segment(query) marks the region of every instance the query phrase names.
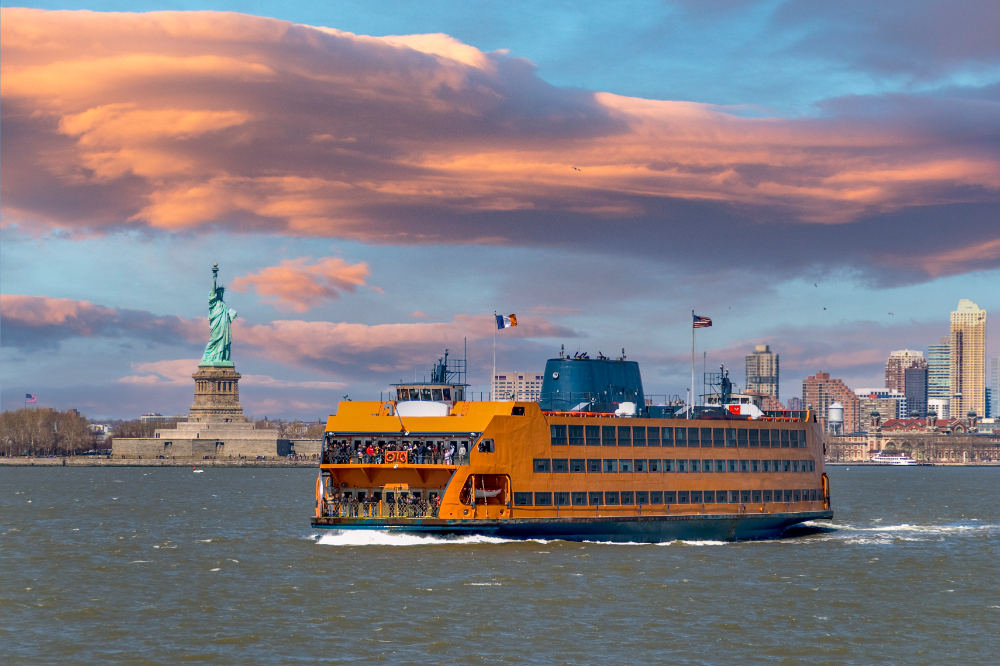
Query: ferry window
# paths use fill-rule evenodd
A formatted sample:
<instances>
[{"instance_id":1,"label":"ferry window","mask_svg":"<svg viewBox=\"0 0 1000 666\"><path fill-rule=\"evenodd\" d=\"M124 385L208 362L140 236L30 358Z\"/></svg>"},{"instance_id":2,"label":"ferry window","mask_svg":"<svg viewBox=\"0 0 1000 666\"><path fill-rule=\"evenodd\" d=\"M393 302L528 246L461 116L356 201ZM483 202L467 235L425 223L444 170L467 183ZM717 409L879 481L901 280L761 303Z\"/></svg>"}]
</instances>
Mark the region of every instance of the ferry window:
<instances>
[{"instance_id":1,"label":"ferry window","mask_svg":"<svg viewBox=\"0 0 1000 666\"><path fill-rule=\"evenodd\" d=\"M699 447L699 428L687 428L687 434L688 446L693 447Z\"/></svg>"},{"instance_id":2,"label":"ferry window","mask_svg":"<svg viewBox=\"0 0 1000 666\"><path fill-rule=\"evenodd\" d=\"M793 501L792 496L792 491L787 489L785 490L784 491L784 501L789 502Z\"/></svg>"},{"instance_id":3,"label":"ferry window","mask_svg":"<svg viewBox=\"0 0 1000 666\"><path fill-rule=\"evenodd\" d=\"M647 460L643 459L634 459L634 472L641 473L648 472Z\"/></svg>"},{"instance_id":4,"label":"ferry window","mask_svg":"<svg viewBox=\"0 0 1000 666\"><path fill-rule=\"evenodd\" d=\"M646 446L646 427L642 427L634 426L632 429L632 438L634 446Z\"/></svg>"},{"instance_id":5,"label":"ferry window","mask_svg":"<svg viewBox=\"0 0 1000 666\"><path fill-rule=\"evenodd\" d=\"M463 389L461 388L456 388L455 391L455 399L458 401L463 401L464 397Z\"/></svg>"},{"instance_id":6,"label":"ferry window","mask_svg":"<svg viewBox=\"0 0 1000 666\"><path fill-rule=\"evenodd\" d=\"M635 493L636 497L636 504L641 505L649 505L649 493L646 491L638 491Z\"/></svg>"},{"instance_id":7,"label":"ferry window","mask_svg":"<svg viewBox=\"0 0 1000 666\"><path fill-rule=\"evenodd\" d=\"M749 461L747 460L741 460L739 461L740 467L740 471L741 473L745 473L749 472Z\"/></svg>"},{"instance_id":8,"label":"ferry window","mask_svg":"<svg viewBox=\"0 0 1000 666\"><path fill-rule=\"evenodd\" d=\"M585 459L570 459L569 463L570 473L583 473L585 470Z\"/></svg>"},{"instance_id":9,"label":"ferry window","mask_svg":"<svg viewBox=\"0 0 1000 666\"><path fill-rule=\"evenodd\" d=\"M552 506L552 492L534 492L534 500L535 506Z\"/></svg>"},{"instance_id":10,"label":"ferry window","mask_svg":"<svg viewBox=\"0 0 1000 666\"><path fill-rule=\"evenodd\" d=\"M397 392L397 399L400 401L409 401L409 393L408 389L400 388Z\"/></svg>"},{"instance_id":11,"label":"ferry window","mask_svg":"<svg viewBox=\"0 0 1000 666\"><path fill-rule=\"evenodd\" d=\"M687 459L677 459L677 472L684 473L688 471L687 463Z\"/></svg>"},{"instance_id":12,"label":"ferry window","mask_svg":"<svg viewBox=\"0 0 1000 666\"><path fill-rule=\"evenodd\" d=\"M737 443L736 440L736 429L732 428L726 428L726 447L735 447Z\"/></svg>"},{"instance_id":13,"label":"ferry window","mask_svg":"<svg viewBox=\"0 0 1000 666\"><path fill-rule=\"evenodd\" d=\"M748 430L744 428L740 428L738 431L738 447L748 447Z\"/></svg>"},{"instance_id":14,"label":"ferry window","mask_svg":"<svg viewBox=\"0 0 1000 666\"><path fill-rule=\"evenodd\" d=\"M534 459L533 464L533 469L535 473L547 473L551 471L550 459Z\"/></svg>"},{"instance_id":15,"label":"ferry window","mask_svg":"<svg viewBox=\"0 0 1000 666\"><path fill-rule=\"evenodd\" d=\"M721 428L713 428L713 443L714 447L720 447L720 448L725 446L725 429Z\"/></svg>"},{"instance_id":16,"label":"ferry window","mask_svg":"<svg viewBox=\"0 0 1000 666\"><path fill-rule=\"evenodd\" d=\"M603 504L603 493L599 492L588 492L589 502L590 505L599 505Z\"/></svg>"},{"instance_id":17,"label":"ferry window","mask_svg":"<svg viewBox=\"0 0 1000 666\"><path fill-rule=\"evenodd\" d=\"M701 447L712 447L712 428L701 428Z\"/></svg>"},{"instance_id":18,"label":"ferry window","mask_svg":"<svg viewBox=\"0 0 1000 666\"><path fill-rule=\"evenodd\" d=\"M525 407L521 406L513 406L511 412L511 416L523 416Z\"/></svg>"},{"instance_id":19,"label":"ferry window","mask_svg":"<svg viewBox=\"0 0 1000 666\"><path fill-rule=\"evenodd\" d=\"M486 453L491 453L495 451L495 444L493 439L487 438L479 441L478 446L478 451Z\"/></svg>"},{"instance_id":20,"label":"ferry window","mask_svg":"<svg viewBox=\"0 0 1000 666\"><path fill-rule=\"evenodd\" d=\"M701 468L703 473L711 473L713 470L713 460L702 460L702 464Z\"/></svg>"},{"instance_id":21,"label":"ferry window","mask_svg":"<svg viewBox=\"0 0 1000 666\"><path fill-rule=\"evenodd\" d=\"M702 491L690 491L690 497L691 503L695 504L699 504L703 502Z\"/></svg>"},{"instance_id":22,"label":"ferry window","mask_svg":"<svg viewBox=\"0 0 1000 666\"><path fill-rule=\"evenodd\" d=\"M608 491L604 493L604 503L607 505L619 505L619 493L616 491Z\"/></svg>"},{"instance_id":23,"label":"ferry window","mask_svg":"<svg viewBox=\"0 0 1000 666\"><path fill-rule=\"evenodd\" d=\"M602 446L616 446L615 430L615 426L601 426L602 436Z\"/></svg>"},{"instance_id":24,"label":"ferry window","mask_svg":"<svg viewBox=\"0 0 1000 666\"><path fill-rule=\"evenodd\" d=\"M650 504L663 504L663 491L650 491Z\"/></svg>"},{"instance_id":25,"label":"ferry window","mask_svg":"<svg viewBox=\"0 0 1000 666\"><path fill-rule=\"evenodd\" d=\"M631 428L628 426L617 426L618 444L620 446L631 446Z\"/></svg>"},{"instance_id":26,"label":"ferry window","mask_svg":"<svg viewBox=\"0 0 1000 666\"><path fill-rule=\"evenodd\" d=\"M797 502L801 501L800 500L800 490L798 489L794 489L793 492L793 500L791 501Z\"/></svg>"},{"instance_id":27,"label":"ferry window","mask_svg":"<svg viewBox=\"0 0 1000 666\"><path fill-rule=\"evenodd\" d=\"M740 493L740 502L745 503L749 503L751 499L751 490L741 490Z\"/></svg>"},{"instance_id":28,"label":"ferry window","mask_svg":"<svg viewBox=\"0 0 1000 666\"><path fill-rule=\"evenodd\" d=\"M569 469L569 461L566 459L552 459L552 469L553 473L568 473Z\"/></svg>"},{"instance_id":29,"label":"ferry window","mask_svg":"<svg viewBox=\"0 0 1000 666\"><path fill-rule=\"evenodd\" d=\"M690 503L690 496L689 491L678 491L678 504L686 504Z\"/></svg>"},{"instance_id":30,"label":"ferry window","mask_svg":"<svg viewBox=\"0 0 1000 666\"><path fill-rule=\"evenodd\" d=\"M791 463L792 463L792 467L791 471L796 473L799 472L799 461L797 460L792 460Z\"/></svg>"},{"instance_id":31,"label":"ferry window","mask_svg":"<svg viewBox=\"0 0 1000 666\"><path fill-rule=\"evenodd\" d=\"M615 459L604 459L603 463L603 471L606 473L617 473L618 469L618 461Z\"/></svg>"},{"instance_id":32,"label":"ferry window","mask_svg":"<svg viewBox=\"0 0 1000 666\"><path fill-rule=\"evenodd\" d=\"M620 472L625 473L631 473L633 470L632 459L619 459L619 468Z\"/></svg>"},{"instance_id":33,"label":"ferry window","mask_svg":"<svg viewBox=\"0 0 1000 666\"><path fill-rule=\"evenodd\" d=\"M600 459L587 459L587 473L601 473L602 468Z\"/></svg>"},{"instance_id":34,"label":"ferry window","mask_svg":"<svg viewBox=\"0 0 1000 666\"><path fill-rule=\"evenodd\" d=\"M815 470L815 464L813 460L809 460L808 462L809 466L809 472L814 472Z\"/></svg>"},{"instance_id":35,"label":"ferry window","mask_svg":"<svg viewBox=\"0 0 1000 666\"><path fill-rule=\"evenodd\" d=\"M550 425L551 443L553 446L558 445L567 445L566 429L566 425Z\"/></svg>"},{"instance_id":36,"label":"ferry window","mask_svg":"<svg viewBox=\"0 0 1000 666\"><path fill-rule=\"evenodd\" d=\"M724 473L726 470L726 461L721 459L717 459L719 460L715 460L715 472L720 473Z\"/></svg>"},{"instance_id":37,"label":"ferry window","mask_svg":"<svg viewBox=\"0 0 1000 666\"><path fill-rule=\"evenodd\" d=\"M647 427L647 442L648 446L657 446L657 447L661 445L660 434L660 427Z\"/></svg>"},{"instance_id":38,"label":"ferry window","mask_svg":"<svg viewBox=\"0 0 1000 666\"><path fill-rule=\"evenodd\" d=\"M570 506L570 492L555 492L554 494L555 506Z\"/></svg>"},{"instance_id":39,"label":"ferry window","mask_svg":"<svg viewBox=\"0 0 1000 666\"><path fill-rule=\"evenodd\" d=\"M620 493L621 497L621 505L634 505L634 493L631 491L623 491Z\"/></svg>"},{"instance_id":40,"label":"ferry window","mask_svg":"<svg viewBox=\"0 0 1000 666\"><path fill-rule=\"evenodd\" d=\"M650 459L648 462L649 472L662 472L662 461L659 459Z\"/></svg>"},{"instance_id":41,"label":"ferry window","mask_svg":"<svg viewBox=\"0 0 1000 666\"><path fill-rule=\"evenodd\" d=\"M584 427L581 425L571 425L568 427L569 433L569 445L574 446L581 446L585 445L584 434Z\"/></svg>"},{"instance_id":42,"label":"ferry window","mask_svg":"<svg viewBox=\"0 0 1000 666\"><path fill-rule=\"evenodd\" d=\"M670 427L663 427L662 430L662 438L663 446L673 446L674 444L673 436L674 432L674 428Z\"/></svg>"},{"instance_id":43,"label":"ferry window","mask_svg":"<svg viewBox=\"0 0 1000 666\"><path fill-rule=\"evenodd\" d=\"M429 388L421 389L421 400L426 401L431 401L431 391Z\"/></svg>"},{"instance_id":44,"label":"ferry window","mask_svg":"<svg viewBox=\"0 0 1000 666\"><path fill-rule=\"evenodd\" d=\"M760 460L761 466L761 472L768 473L771 471L771 460Z\"/></svg>"},{"instance_id":45,"label":"ferry window","mask_svg":"<svg viewBox=\"0 0 1000 666\"><path fill-rule=\"evenodd\" d=\"M442 391L444 400L451 400L451 389L449 388L443 388Z\"/></svg>"},{"instance_id":46,"label":"ferry window","mask_svg":"<svg viewBox=\"0 0 1000 666\"><path fill-rule=\"evenodd\" d=\"M697 459L690 459L689 462L689 471L692 473L699 473L701 469L700 463L701 461Z\"/></svg>"},{"instance_id":47,"label":"ferry window","mask_svg":"<svg viewBox=\"0 0 1000 666\"><path fill-rule=\"evenodd\" d=\"M572 506L586 506L587 502L587 496L586 492L572 492Z\"/></svg>"},{"instance_id":48,"label":"ferry window","mask_svg":"<svg viewBox=\"0 0 1000 666\"><path fill-rule=\"evenodd\" d=\"M761 461L757 460L750 460L750 471L756 473L761 472L760 465Z\"/></svg>"},{"instance_id":49,"label":"ferry window","mask_svg":"<svg viewBox=\"0 0 1000 666\"><path fill-rule=\"evenodd\" d=\"M738 471L738 461L731 459L727 461L727 469L729 473L734 473Z\"/></svg>"},{"instance_id":50,"label":"ferry window","mask_svg":"<svg viewBox=\"0 0 1000 666\"><path fill-rule=\"evenodd\" d=\"M664 500L665 504L677 504L677 495L676 491L666 491L664 494Z\"/></svg>"},{"instance_id":51,"label":"ferry window","mask_svg":"<svg viewBox=\"0 0 1000 666\"><path fill-rule=\"evenodd\" d=\"M772 491L770 490L763 490L762 493L762 501L766 503L767 502L771 502L772 500Z\"/></svg>"},{"instance_id":52,"label":"ferry window","mask_svg":"<svg viewBox=\"0 0 1000 666\"><path fill-rule=\"evenodd\" d=\"M770 448L770 431L766 429L759 430L760 446L763 448Z\"/></svg>"},{"instance_id":53,"label":"ferry window","mask_svg":"<svg viewBox=\"0 0 1000 666\"><path fill-rule=\"evenodd\" d=\"M528 492L514 492L514 506L532 506L532 493Z\"/></svg>"},{"instance_id":54,"label":"ferry window","mask_svg":"<svg viewBox=\"0 0 1000 666\"><path fill-rule=\"evenodd\" d=\"M600 426L591 426L589 425L585 427L586 441L586 446L600 446Z\"/></svg>"},{"instance_id":55,"label":"ferry window","mask_svg":"<svg viewBox=\"0 0 1000 666\"><path fill-rule=\"evenodd\" d=\"M759 447L759 430L755 429L750 429L748 433L749 435L749 447Z\"/></svg>"},{"instance_id":56,"label":"ferry window","mask_svg":"<svg viewBox=\"0 0 1000 666\"><path fill-rule=\"evenodd\" d=\"M675 462L673 459L663 459L663 472L672 472L676 471Z\"/></svg>"},{"instance_id":57,"label":"ferry window","mask_svg":"<svg viewBox=\"0 0 1000 666\"><path fill-rule=\"evenodd\" d=\"M686 447L687 445L686 437L687 429L685 428L679 427L675 429L675 442L676 446L681 447Z\"/></svg>"},{"instance_id":58,"label":"ferry window","mask_svg":"<svg viewBox=\"0 0 1000 666\"><path fill-rule=\"evenodd\" d=\"M810 493L811 497L811 501L818 501L818 493L817 489L811 489Z\"/></svg>"},{"instance_id":59,"label":"ferry window","mask_svg":"<svg viewBox=\"0 0 1000 666\"><path fill-rule=\"evenodd\" d=\"M770 430L770 434L771 448L780 448L780 430L773 429Z\"/></svg>"},{"instance_id":60,"label":"ferry window","mask_svg":"<svg viewBox=\"0 0 1000 666\"><path fill-rule=\"evenodd\" d=\"M788 430L781 430L781 448L789 448L789 439L790 439Z\"/></svg>"},{"instance_id":61,"label":"ferry window","mask_svg":"<svg viewBox=\"0 0 1000 666\"><path fill-rule=\"evenodd\" d=\"M804 448L804 437L800 437L800 431L796 430L792 430L790 433L790 444L791 448L800 448Z\"/></svg>"},{"instance_id":62,"label":"ferry window","mask_svg":"<svg viewBox=\"0 0 1000 666\"><path fill-rule=\"evenodd\" d=\"M783 460L782 463L782 472L790 472L791 468L791 461L789 460Z\"/></svg>"},{"instance_id":63,"label":"ferry window","mask_svg":"<svg viewBox=\"0 0 1000 666\"><path fill-rule=\"evenodd\" d=\"M761 490L752 490L751 501L754 503L761 503Z\"/></svg>"}]
</instances>

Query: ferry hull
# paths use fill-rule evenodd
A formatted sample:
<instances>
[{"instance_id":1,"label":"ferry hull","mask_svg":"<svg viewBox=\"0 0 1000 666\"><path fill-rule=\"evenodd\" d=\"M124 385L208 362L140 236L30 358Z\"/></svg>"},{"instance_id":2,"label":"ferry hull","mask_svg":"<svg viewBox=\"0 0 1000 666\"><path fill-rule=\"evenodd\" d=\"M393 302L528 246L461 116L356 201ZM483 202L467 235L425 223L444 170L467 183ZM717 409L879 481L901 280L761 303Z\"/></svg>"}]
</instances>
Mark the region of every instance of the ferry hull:
<instances>
[{"instance_id":1,"label":"ferry hull","mask_svg":"<svg viewBox=\"0 0 1000 666\"><path fill-rule=\"evenodd\" d=\"M339 530L372 530L396 533L450 536L479 535L510 539L532 539L653 543L683 540L739 541L778 538L789 526L811 520L830 519L834 516L831 509L811 512L743 514L687 515L632 517L514 518L502 520L478 520L355 518L327 517L313 519L312 527Z\"/></svg>"}]
</instances>

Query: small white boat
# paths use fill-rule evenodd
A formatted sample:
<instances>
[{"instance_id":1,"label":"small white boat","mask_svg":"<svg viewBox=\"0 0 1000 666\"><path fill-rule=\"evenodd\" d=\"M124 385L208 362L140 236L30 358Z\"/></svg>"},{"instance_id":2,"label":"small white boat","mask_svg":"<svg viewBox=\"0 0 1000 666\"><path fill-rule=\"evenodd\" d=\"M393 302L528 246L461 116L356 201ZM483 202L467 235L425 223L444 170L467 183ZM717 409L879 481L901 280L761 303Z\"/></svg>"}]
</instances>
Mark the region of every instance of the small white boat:
<instances>
[{"instance_id":1,"label":"small white boat","mask_svg":"<svg viewBox=\"0 0 1000 666\"><path fill-rule=\"evenodd\" d=\"M477 499L481 499L494 498L502 492L502 489L492 489L490 490L476 489L475 496Z\"/></svg>"},{"instance_id":2,"label":"small white boat","mask_svg":"<svg viewBox=\"0 0 1000 666\"><path fill-rule=\"evenodd\" d=\"M883 451L878 451L870 460L870 462L876 464L902 466L915 465L918 463L904 454L895 454L887 453Z\"/></svg>"}]
</instances>

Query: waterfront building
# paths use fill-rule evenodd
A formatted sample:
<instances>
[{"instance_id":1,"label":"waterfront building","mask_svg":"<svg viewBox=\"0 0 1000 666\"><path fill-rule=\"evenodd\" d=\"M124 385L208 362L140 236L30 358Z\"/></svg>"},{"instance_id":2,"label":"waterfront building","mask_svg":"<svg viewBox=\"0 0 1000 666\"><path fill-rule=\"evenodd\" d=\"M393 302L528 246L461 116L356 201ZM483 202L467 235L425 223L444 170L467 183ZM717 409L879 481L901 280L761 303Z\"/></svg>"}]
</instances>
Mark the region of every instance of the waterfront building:
<instances>
[{"instance_id":1,"label":"waterfront building","mask_svg":"<svg viewBox=\"0 0 1000 666\"><path fill-rule=\"evenodd\" d=\"M890 419L883 421L880 414L876 412L866 415L868 422L864 433L855 433L842 436L827 436L827 460L831 462L867 462L877 453L884 451L895 453L904 453L913 460L938 464L1000 462L1000 434L987 428L981 428L979 417L968 417L961 419L939 418L931 411L926 419Z\"/></svg>"},{"instance_id":2,"label":"waterfront building","mask_svg":"<svg viewBox=\"0 0 1000 666\"><path fill-rule=\"evenodd\" d=\"M829 406L835 402L840 402L844 409L844 433L856 432L860 426L859 415L860 399L842 380L830 378L829 373L819 372L803 380L802 395L802 404L811 405L816 412L818 420L827 431Z\"/></svg>"},{"instance_id":3,"label":"waterfront building","mask_svg":"<svg viewBox=\"0 0 1000 666\"><path fill-rule=\"evenodd\" d=\"M991 414L994 418L1000 415L1000 356L990 358L990 392L992 403Z\"/></svg>"},{"instance_id":4,"label":"waterfront building","mask_svg":"<svg viewBox=\"0 0 1000 666\"><path fill-rule=\"evenodd\" d=\"M539 373L513 372L498 372L493 375L491 391L495 401L507 401L512 400L537 402L540 398L542 382L544 378L543 374Z\"/></svg>"},{"instance_id":5,"label":"waterfront building","mask_svg":"<svg viewBox=\"0 0 1000 666\"><path fill-rule=\"evenodd\" d=\"M930 398L928 400L927 407L928 413L934 412L944 419L950 418L950 400L946 398Z\"/></svg>"},{"instance_id":6,"label":"waterfront building","mask_svg":"<svg viewBox=\"0 0 1000 666\"><path fill-rule=\"evenodd\" d=\"M891 352L885 367L885 388L900 392L905 392L905 370L912 367L927 368L927 360L923 358L923 352L905 349Z\"/></svg>"},{"instance_id":7,"label":"waterfront building","mask_svg":"<svg viewBox=\"0 0 1000 666\"><path fill-rule=\"evenodd\" d=\"M928 350L928 399L946 399L950 401L951 395L950 387L951 383L950 377L951 373L951 350L950 337L941 337L938 344L929 345Z\"/></svg>"},{"instance_id":8,"label":"waterfront building","mask_svg":"<svg viewBox=\"0 0 1000 666\"><path fill-rule=\"evenodd\" d=\"M927 413L928 373L926 363L923 367L913 366L904 370L904 391L908 413L904 416L911 416L915 410L920 418L925 418Z\"/></svg>"},{"instance_id":9,"label":"waterfront building","mask_svg":"<svg viewBox=\"0 0 1000 666\"><path fill-rule=\"evenodd\" d=\"M957 310L951 313L951 370L952 414L958 417L965 415L968 411L973 411L981 417L985 412L986 313L971 300L963 299L959 301Z\"/></svg>"},{"instance_id":10,"label":"waterfront building","mask_svg":"<svg viewBox=\"0 0 1000 666\"><path fill-rule=\"evenodd\" d=\"M856 389L855 393L859 399L859 430L864 431L867 426L867 417L873 410L877 410L883 418L906 418L908 414L908 406L906 396L901 392L884 389Z\"/></svg>"},{"instance_id":11,"label":"waterfront building","mask_svg":"<svg viewBox=\"0 0 1000 666\"><path fill-rule=\"evenodd\" d=\"M746 366L746 391L766 395L773 396L776 400L779 399L779 355L770 351L769 345L756 345L754 353L745 356Z\"/></svg>"}]
</instances>

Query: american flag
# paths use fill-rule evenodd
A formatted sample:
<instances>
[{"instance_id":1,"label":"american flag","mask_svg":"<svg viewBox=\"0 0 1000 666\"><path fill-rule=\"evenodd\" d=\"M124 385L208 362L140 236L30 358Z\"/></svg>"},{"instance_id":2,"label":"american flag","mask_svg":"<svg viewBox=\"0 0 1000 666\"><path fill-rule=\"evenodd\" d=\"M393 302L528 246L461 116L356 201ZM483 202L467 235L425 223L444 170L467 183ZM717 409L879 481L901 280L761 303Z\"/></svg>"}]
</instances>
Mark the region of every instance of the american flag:
<instances>
[{"instance_id":1,"label":"american flag","mask_svg":"<svg viewBox=\"0 0 1000 666\"><path fill-rule=\"evenodd\" d=\"M700 316L693 314L693 328L697 328L712 327L712 320L708 317Z\"/></svg>"},{"instance_id":2,"label":"american flag","mask_svg":"<svg viewBox=\"0 0 1000 666\"><path fill-rule=\"evenodd\" d=\"M25 403L37 403L37 395L27 394L26 393Z\"/></svg>"}]
</instances>

